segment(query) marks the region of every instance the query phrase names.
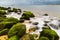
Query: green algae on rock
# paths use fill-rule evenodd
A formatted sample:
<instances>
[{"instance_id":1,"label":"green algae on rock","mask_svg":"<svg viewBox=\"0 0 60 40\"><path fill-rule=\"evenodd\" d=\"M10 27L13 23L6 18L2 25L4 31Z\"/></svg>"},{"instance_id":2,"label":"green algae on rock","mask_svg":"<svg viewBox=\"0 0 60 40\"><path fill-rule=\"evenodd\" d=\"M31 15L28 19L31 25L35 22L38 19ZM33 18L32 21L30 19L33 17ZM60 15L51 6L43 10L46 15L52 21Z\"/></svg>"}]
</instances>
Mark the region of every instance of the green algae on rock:
<instances>
[{"instance_id":1,"label":"green algae on rock","mask_svg":"<svg viewBox=\"0 0 60 40\"><path fill-rule=\"evenodd\" d=\"M26 26L24 24L18 23L14 25L13 25L9 31L8 34L9 38L10 37L14 35L18 35L19 37L23 36L26 32Z\"/></svg>"},{"instance_id":2,"label":"green algae on rock","mask_svg":"<svg viewBox=\"0 0 60 40\"><path fill-rule=\"evenodd\" d=\"M31 17L35 17L34 14L29 11L24 11L22 17L20 19L30 20Z\"/></svg>"},{"instance_id":3,"label":"green algae on rock","mask_svg":"<svg viewBox=\"0 0 60 40\"><path fill-rule=\"evenodd\" d=\"M6 35L8 33L9 29L7 28L4 29L0 31L0 37L2 35Z\"/></svg>"},{"instance_id":4,"label":"green algae on rock","mask_svg":"<svg viewBox=\"0 0 60 40\"><path fill-rule=\"evenodd\" d=\"M18 23L20 21L16 18L12 17L9 17L4 20L6 22L11 22Z\"/></svg>"},{"instance_id":5,"label":"green algae on rock","mask_svg":"<svg viewBox=\"0 0 60 40\"><path fill-rule=\"evenodd\" d=\"M50 40L59 40L59 37L55 31L50 29L43 29L43 30L40 35L41 38L42 36L46 37Z\"/></svg>"},{"instance_id":6,"label":"green algae on rock","mask_svg":"<svg viewBox=\"0 0 60 40\"><path fill-rule=\"evenodd\" d=\"M13 36L8 39L9 40L19 40L19 37L16 35Z\"/></svg>"},{"instance_id":7,"label":"green algae on rock","mask_svg":"<svg viewBox=\"0 0 60 40\"><path fill-rule=\"evenodd\" d=\"M0 30L7 28L9 28L9 29L16 23L12 22L0 22Z\"/></svg>"},{"instance_id":8,"label":"green algae on rock","mask_svg":"<svg viewBox=\"0 0 60 40\"><path fill-rule=\"evenodd\" d=\"M50 40L46 37L43 37L43 36L38 39L40 40Z\"/></svg>"}]
</instances>

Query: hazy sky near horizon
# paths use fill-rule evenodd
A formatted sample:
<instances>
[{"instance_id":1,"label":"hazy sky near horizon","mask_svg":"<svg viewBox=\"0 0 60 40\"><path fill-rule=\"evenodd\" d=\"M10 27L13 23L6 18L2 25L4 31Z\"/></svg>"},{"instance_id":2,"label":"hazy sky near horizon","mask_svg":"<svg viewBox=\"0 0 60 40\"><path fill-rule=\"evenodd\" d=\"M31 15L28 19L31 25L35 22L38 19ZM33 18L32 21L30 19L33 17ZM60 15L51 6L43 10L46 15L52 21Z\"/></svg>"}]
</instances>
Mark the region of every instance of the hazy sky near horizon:
<instances>
[{"instance_id":1,"label":"hazy sky near horizon","mask_svg":"<svg viewBox=\"0 0 60 40\"><path fill-rule=\"evenodd\" d=\"M39 5L52 4L60 4L60 0L0 0L0 5Z\"/></svg>"}]
</instances>

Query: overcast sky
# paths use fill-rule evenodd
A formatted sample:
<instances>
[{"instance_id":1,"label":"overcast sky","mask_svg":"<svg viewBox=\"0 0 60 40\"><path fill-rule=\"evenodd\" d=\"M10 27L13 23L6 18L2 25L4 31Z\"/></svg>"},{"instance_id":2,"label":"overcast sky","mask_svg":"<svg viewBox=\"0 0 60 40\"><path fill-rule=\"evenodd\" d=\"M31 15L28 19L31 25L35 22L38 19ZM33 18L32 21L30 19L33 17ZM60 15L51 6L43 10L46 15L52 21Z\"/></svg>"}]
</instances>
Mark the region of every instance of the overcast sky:
<instances>
[{"instance_id":1,"label":"overcast sky","mask_svg":"<svg viewBox=\"0 0 60 40\"><path fill-rule=\"evenodd\" d=\"M60 0L0 0L0 5L23 5L21 4L26 5L36 5L49 4L60 4Z\"/></svg>"}]
</instances>

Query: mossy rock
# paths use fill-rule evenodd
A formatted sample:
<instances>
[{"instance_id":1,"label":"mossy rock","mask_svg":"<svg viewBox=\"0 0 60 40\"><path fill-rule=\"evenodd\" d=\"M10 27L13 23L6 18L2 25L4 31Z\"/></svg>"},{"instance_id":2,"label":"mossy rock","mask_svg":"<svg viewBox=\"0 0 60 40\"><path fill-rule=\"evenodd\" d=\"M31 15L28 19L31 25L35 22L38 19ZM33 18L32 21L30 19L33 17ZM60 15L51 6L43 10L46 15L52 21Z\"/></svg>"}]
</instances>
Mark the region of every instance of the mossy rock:
<instances>
[{"instance_id":1,"label":"mossy rock","mask_svg":"<svg viewBox=\"0 0 60 40\"><path fill-rule=\"evenodd\" d=\"M21 14L22 10L20 9L18 9Z\"/></svg>"},{"instance_id":2,"label":"mossy rock","mask_svg":"<svg viewBox=\"0 0 60 40\"><path fill-rule=\"evenodd\" d=\"M24 19L20 19L19 21L20 23L24 22Z\"/></svg>"},{"instance_id":3,"label":"mossy rock","mask_svg":"<svg viewBox=\"0 0 60 40\"><path fill-rule=\"evenodd\" d=\"M5 15L6 14L5 10L0 10L0 15Z\"/></svg>"},{"instance_id":4,"label":"mossy rock","mask_svg":"<svg viewBox=\"0 0 60 40\"><path fill-rule=\"evenodd\" d=\"M23 16L19 19L30 20L30 17L26 15L24 16Z\"/></svg>"},{"instance_id":5,"label":"mossy rock","mask_svg":"<svg viewBox=\"0 0 60 40\"><path fill-rule=\"evenodd\" d=\"M8 12L12 12L14 11L10 9L9 11L8 9Z\"/></svg>"},{"instance_id":6,"label":"mossy rock","mask_svg":"<svg viewBox=\"0 0 60 40\"><path fill-rule=\"evenodd\" d=\"M39 37L44 36L49 38L49 40L59 40L59 37L55 31L50 29L43 29L43 30L40 35L41 36Z\"/></svg>"},{"instance_id":7,"label":"mossy rock","mask_svg":"<svg viewBox=\"0 0 60 40\"><path fill-rule=\"evenodd\" d=\"M26 26L24 24L18 23L14 25L13 25L9 31L8 34L9 38L10 37L14 35L18 35L19 37L23 36L26 32Z\"/></svg>"},{"instance_id":8,"label":"mossy rock","mask_svg":"<svg viewBox=\"0 0 60 40\"><path fill-rule=\"evenodd\" d=\"M16 8L13 8L13 12L17 13L18 12Z\"/></svg>"},{"instance_id":9,"label":"mossy rock","mask_svg":"<svg viewBox=\"0 0 60 40\"><path fill-rule=\"evenodd\" d=\"M8 39L9 40L19 40L19 37L16 35L13 36Z\"/></svg>"},{"instance_id":10,"label":"mossy rock","mask_svg":"<svg viewBox=\"0 0 60 40\"><path fill-rule=\"evenodd\" d=\"M29 11L24 11L23 15L26 15L30 17L35 17L33 13Z\"/></svg>"},{"instance_id":11,"label":"mossy rock","mask_svg":"<svg viewBox=\"0 0 60 40\"><path fill-rule=\"evenodd\" d=\"M7 28L0 31L0 37L2 35L6 35L8 33L9 29Z\"/></svg>"},{"instance_id":12,"label":"mossy rock","mask_svg":"<svg viewBox=\"0 0 60 40\"><path fill-rule=\"evenodd\" d=\"M6 18L6 15L0 15L0 17L5 18Z\"/></svg>"},{"instance_id":13,"label":"mossy rock","mask_svg":"<svg viewBox=\"0 0 60 40\"><path fill-rule=\"evenodd\" d=\"M50 40L46 37L41 37L37 40Z\"/></svg>"},{"instance_id":14,"label":"mossy rock","mask_svg":"<svg viewBox=\"0 0 60 40\"><path fill-rule=\"evenodd\" d=\"M0 17L0 22L4 21L6 18L4 17Z\"/></svg>"},{"instance_id":15,"label":"mossy rock","mask_svg":"<svg viewBox=\"0 0 60 40\"><path fill-rule=\"evenodd\" d=\"M11 22L18 23L20 21L18 19L13 17L8 17L10 18L7 18L3 21L7 22Z\"/></svg>"},{"instance_id":16,"label":"mossy rock","mask_svg":"<svg viewBox=\"0 0 60 40\"><path fill-rule=\"evenodd\" d=\"M5 28L9 28L9 29L16 23L12 22L0 22L0 30L4 29Z\"/></svg>"},{"instance_id":17,"label":"mossy rock","mask_svg":"<svg viewBox=\"0 0 60 40\"><path fill-rule=\"evenodd\" d=\"M29 11L24 11L24 12L21 18L20 19L30 20L31 17L36 17L33 15L34 14Z\"/></svg>"}]
</instances>

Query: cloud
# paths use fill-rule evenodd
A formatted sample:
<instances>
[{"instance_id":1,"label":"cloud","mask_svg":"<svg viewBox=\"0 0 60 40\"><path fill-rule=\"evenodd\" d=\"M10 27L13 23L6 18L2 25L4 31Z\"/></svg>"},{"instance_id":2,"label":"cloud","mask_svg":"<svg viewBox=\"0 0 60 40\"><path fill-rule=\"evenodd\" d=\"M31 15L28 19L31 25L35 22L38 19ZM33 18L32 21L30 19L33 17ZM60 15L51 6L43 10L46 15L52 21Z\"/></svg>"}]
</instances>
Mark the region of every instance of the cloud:
<instances>
[{"instance_id":1,"label":"cloud","mask_svg":"<svg viewBox=\"0 0 60 40\"><path fill-rule=\"evenodd\" d=\"M15 4L20 5L25 5L23 4L28 5L36 5L47 4L60 4L60 0L16 0L18 1L15 0Z\"/></svg>"},{"instance_id":2,"label":"cloud","mask_svg":"<svg viewBox=\"0 0 60 40\"><path fill-rule=\"evenodd\" d=\"M8 5L13 4L13 0L0 0L0 5Z\"/></svg>"},{"instance_id":3,"label":"cloud","mask_svg":"<svg viewBox=\"0 0 60 40\"><path fill-rule=\"evenodd\" d=\"M60 4L60 0L0 0L0 5L35 5L48 4Z\"/></svg>"},{"instance_id":4,"label":"cloud","mask_svg":"<svg viewBox=\"0 0 60 40\"><path fill-rule=\"evenodd\" d=\"M36 5L41 5L44 4L42 5L49 4L60 4L60 0L33 0L35 1L29 0L31 3L31 4Z\"/></svg>"}]
</instances>

